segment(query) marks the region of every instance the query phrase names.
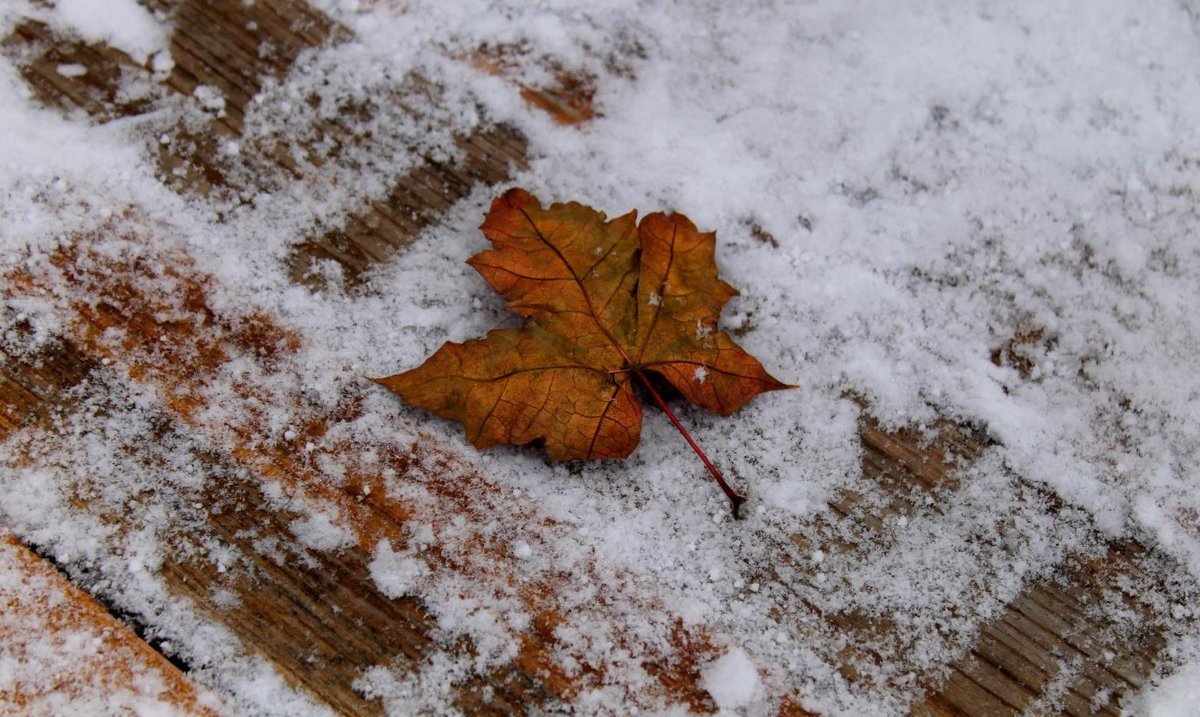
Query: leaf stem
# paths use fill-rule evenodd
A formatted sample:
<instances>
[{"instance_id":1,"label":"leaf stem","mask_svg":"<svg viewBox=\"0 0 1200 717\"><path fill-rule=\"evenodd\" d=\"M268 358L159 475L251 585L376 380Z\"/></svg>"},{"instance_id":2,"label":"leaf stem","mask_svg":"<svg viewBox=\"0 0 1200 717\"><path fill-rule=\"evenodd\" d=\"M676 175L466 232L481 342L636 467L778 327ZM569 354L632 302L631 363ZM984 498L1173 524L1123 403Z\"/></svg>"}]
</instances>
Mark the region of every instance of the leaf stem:
<instances>
[{"instance_id":1,"label":"leaf stem","mask_svg":"<svg viewBox=\"0 0 1200 717\"><path fill-rule=\"evenodd\" d=\"M698 445L661 396L641 370L633 370L656 404L667 416L672 423L699 457L731 502L732 512L735 519L740 519L740 508L746 499L732 488Z\"/></svg>"}]
</instances>

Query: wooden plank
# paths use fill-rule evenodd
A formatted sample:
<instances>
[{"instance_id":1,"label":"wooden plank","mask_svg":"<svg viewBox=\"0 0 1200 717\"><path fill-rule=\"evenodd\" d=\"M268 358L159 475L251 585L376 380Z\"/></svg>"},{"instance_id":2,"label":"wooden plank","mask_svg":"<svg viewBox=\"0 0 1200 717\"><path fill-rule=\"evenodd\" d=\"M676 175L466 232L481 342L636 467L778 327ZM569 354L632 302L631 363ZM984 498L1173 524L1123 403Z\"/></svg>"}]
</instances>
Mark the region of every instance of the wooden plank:
<instances>
[{"instance_id":1,"label":"wooden plank","mask_svg":"<svg viewBox=\"0 0 1200 717\"><path fill-rule=\"evenodd\" d=\"M242 638L249 648L267 657L287 680L347 714L375 714L380 706L355 690L354 682L366 668L394 662L398 669L418 670L418 657L430 651L432 622L416 599L389 600L378 593L366 567L376 542L386 539L399 548L407 542L403 526L417 510L401 500L389 498L378 473L350 474L342 485L329 482L309 458L284 445L270 445L251 405L265 399L256 387L245 387L245 424L224 426L217 432L195 414L204 403L203 386L230 356L241 355L269 364L274 354L288 349L291 338L264 319L231 321L205 302L205 279L187 276L187 260L177 256L140 257L118 267L97 256L62 255L59 268L79 281L76 290L101 292L77 305L80 348L63 341L64 362L85 363L85 356L102 356L135 380L160 386L173 416L164 417L164 426L178 421L210 437L227 458L209 452L205 469L219 472L219 493L196 498L209 509L209 524L229 547L255 566L255 578L228 585L230 578L208 563L181 563L167 558L161 572L174 592L195 599ZM566 585L526 580L519 593L528 613L539 617L524 636L518 660L461 687L458 699L470 713L489 713L555 701L568 701L582 686L549 658L557 648L555 597ZM323 558L318 568L262 560L253 546L264 532L291 544L291 515L265 510L260 484L272 484L342 508L359 533L359 546ZM323 451L349 455L371 448L396 475L420 473L411 478L439 494L439 515L425 517L440 532L464 516L466 525L481 525L468 495L489 491L506 500L480 476L425 474L428 465L454 460L432 447L417 449L408 445L324 445ZM712 703L697 686L696 667L711 651L700 636L690 636L687 656L643 654L654 675L675 700L701 708ZM467 555L433 548L426 553L434 569L509 576L516 566L507 545L480 533ZM340 406L329 413L313 412L300 395L275 398L295 407L298 441L319 440L322 434L357 416L355 405ZM218 609L205 599L216 585L236 591L238 607ZM119 327L124 337L117 346L107 344L108 329ZM652 642L669 646L684 638L670 633ZM17 357L8 357L26 372L37 373L36 367ZM626 595L620 609L636 609L640 599ZM545 524L546 518L532 514L521 518L528 525ZM173 292L160 292L161 281L172 282ZM470 644L456 648L469 656ZM313 647L297 650L297 640ZM10 287L23 281L10 276ZM9 382L22 383L10 373Z\"/></svg>"},{"instance_id":2,"label":"wooden plank","mask_svg":"<svg viewBox=\"0 0 1200 717\"><path fill-rule=\"evenodd\" d=\"M583 124L594 118L597 114L592 104L595 90L595 77L585 74L568 72L561 67L552 63L549 68L555 79L549 86L535 86L523 83L514 71L517 57L522 53L521 48L510 45L487 45L479 48L465 59L478 69L489 74L512 78L520 88L522 98L535 107L545 112L560 124L570 126Z\"/></svg>"},{"instance_id":3,"label":"wooden plank","mask_svg":"<svg viewBox=\"0 0 1200 717\"><path fill-rule=\"evenodd\" d=\"M1011 691L1016 688L1036 699L1056 691L1061 697L1061 710L1067 714L1120 714L1120 699L1146 683L1163 643L1160 627L1144 606L1120 615L1086 614L1052 596L1069 592L1098 601L1116 589L1121 576L1136 570L1136 565L1121 566L1130 559L1126 547L1114 546L1105 561L1110 570L1072 569L1052 581L1029 587L996 619L984 626L973 653L954 666L964 675L1000 697L1019 694ZM1010 705L1024 709L1035 703L1007 699ZM995 680L1002 674L1008 684L1000 685ZM1129 613L1139 613L1135 621Z\"/></svg>"},{"instance_id":4,"label":"wooden plank","mask_svg":"<svg viewBox=\"0 0 1200 717\"><path fill-rule=\"evenodd\" d=\"M170 129L157 147L164 179L182 191L207 195L226 190L252 189L235 184L219 146L239 136L250 99L260 90L265 78L284 76L304 50L349 39L350 32L302 2L186 1L153 3L153 10L170 17L173 28L170 47L174 66L165 86L190 97L201 84L218 89L226 103L222 115L212 120L206 131L196 131L183 124ZM511 126L484 124L472 133L454 139L460 156L448 162L429 159L396 181L391 194L348 217L343 227L299 244L289 260L294 278L317 289L325 284L318 265L325 260L340 264L345 280L357 285L364 270L408 243L477 185L492 185L510 179L512 170L526 167L526 139ZM96 118L108 119L113 113L52 70L62 47L74 48L73 58L89 69L87 81L113 75L102 61L149 74L122 53L102 45L86 46L55 36L43 25L28 22L4 42L26 55L19 61L42 101L51 106L80 108ZM577 124L591 118L591 81L560 72L557 85L541 90L516 81L525 99L565 124ZM286 152L277 151L259 158L246 151L264 181L281 171L297 178L295 163ZM337 144L354 141L350 133L329 122L321 127ZM120 109L125 115L147 110L150 105L146 102ZM119 88L114 80L106 91L114 96Z\"/></svg>"},{"instance_id":5,"label":"wooden plank","mask_svg":"<svg viewBox=\"0 0 1200 717\"><path fill-rule=\"evenodd\" d=\"M952 664L951 674L943 683L931 683L929 695L913 711L929 714L1011 714L1037 706L1037 712L1055 711L1065 714L1119 714L1120 699L1145 683L1164 644L1159 622L1144 605L1128 604L1128 609L1107 614L1086 612L1080 604L1098 604L1133 574L1142 575L1142 586L1147 592L1169 593L1168 587L1150 577L1154 567L1138 568L1138 556L1148 555L1144 548L1114 544L1104 560L1067 561L1080 566L1062 571L1054 579L1030 586L994 621L984 625L972 650ZM890 539L889 523L924 504L923 496L957 488L953 471L979 456L988 442L970 431L944 421L929 438L912 431L885 432L867 417L860 423L864 478L878 483L869 503L862 494L844 490L830 505L836 518L833 524L817 522L791 540L801 551L787 573L776 573L777 581L811 584L812 568L803 568L803 556L819 545L826 552L855 552L863 544L875 549ZM887 621L848 613L824 616L859 645L847 652L843 673L853 681L859 678L852 664L873 661L871 643L889 632ZM1041 624L1028 618L1023 610L1036 612ZM1046 494L1046 505L1054 505L1053 496Z\"/></svg>"},{"instance_id":6,"label":"wooden plank","mask_svg":"<svg viewBox=\"0 0 1200 717\"><path fill-rule=\"evenodd\" d=\"M18 25L10 36L0 42L0 49L20 67L21 74L39 101L48 106L64 109L78 108L99 122L139 114L149 109L154 99L153 95L127 95L123 90L126 77L148 75L148 71L126 55L102 43L88 43L78 39L57 36L42 22L28 21Z\"/></svg>"},{"instance_id":7,"label":"wooden plank","mask_svg":"<svg viewBox=\"0 0 1200 717\"><path fill-rule=\"evenodd\" d=\"M388 599L378 592L369 573L370 553L357 546L331 554L315 553L317 563L278 563L262 555L255 542L267 537L296 542L291 526L299 515L273 509L258 484L235 464L196 445L210 488L186 498L186 502L204 505L208 526L231 557L229 568L184 555L203 555L207 551L170 551L159 570L171 593L188 598L239 635L250 650L266 657L293 686L308 691L341 714L378 714L380 705L364 696L353 686L364 668L399 661L414 671L434 641L430 635L436 625L415 598ZM461 690L460 707L472 714L510 714L505 706L537 704L548 698L538 681L516 668L477 678ZM43 430L53 431L58 415L73 410L67 401L30 410L43 394L26 377L53 378L26 364L8 359L0 371L6 381L24 386L20 403L7 406L43 419ZM89 365L95 366L71 346L59 344L41 365L71 367L70 375L87 377ZM177 433L165 416L155 441L168 445L185 445L189 439ZM204 539L204 535L165 536L184 545ZM211 597L217 587L236 598L216 604ZM104 402L102 384L94 392L74 397Z\"/></svg>"},{"instance_id":8,"label":"wooden plank","mask_svg":"<svg viewBox=\"0 0 1200 717\"><path fill-rule=\"evenodd\" d=\"M491 185L510 179L512 169L525 167L526 141L520 133L506 125L483 128L455 140L462 158L444 162L428 160L396 182L391 193L382 202L372 202L360 213L350 217L343 227L298 245L289 260L293 278L314 288L325 285L317 265L322 261L332 261L340 266L343 277L352 285L360 282L363 272L375 263L387 259L393 252L414 240L423 229L433 224L455 203L464 198L478 185Z\"/></svg>"},{"instance_id":9,"label":"wooden plank","mask_svg":"<svg viewBox=\"0 0 1200 717\"><path fill-rule=\"evenodd\" d=\"M44 715L119 713L145 713L172 709L172 714L213 716L226 713L214 695L196 686L186 675L82 591L0 526L0 661L7 666L0 684L0 712L7 714Z\"/></svg>"},{"instance_id":10,"label":"wooden plank","mask_svg":"<svg viewBox=\"0 0 1200 717\"><path fill-rule=\"evenodd\" d=\"M975 715L982 717L1010 717L1018 713L1013 707L1005 703L965 674L956 669L951 674L942 687L939 696L941 702L964 714Z\"/></svg>"},{"instance_id":11,"label":"wooden plank","mask_svg":"<svg viewBox=\"0 0 1200 717\"><path fill-rule=\"evenodd\" d=\"M1036 694L1026 689L1020 684L1012 680L1004 670L992 664L978 653L971 653L954 665L955 669L950 680L955 681L957 675L961 675L1002 702L1007 710L1014 712L1022 712L1035 700ZM947 693L948 687L942 687L943 694Z\"/></svg>"}]
</instances>

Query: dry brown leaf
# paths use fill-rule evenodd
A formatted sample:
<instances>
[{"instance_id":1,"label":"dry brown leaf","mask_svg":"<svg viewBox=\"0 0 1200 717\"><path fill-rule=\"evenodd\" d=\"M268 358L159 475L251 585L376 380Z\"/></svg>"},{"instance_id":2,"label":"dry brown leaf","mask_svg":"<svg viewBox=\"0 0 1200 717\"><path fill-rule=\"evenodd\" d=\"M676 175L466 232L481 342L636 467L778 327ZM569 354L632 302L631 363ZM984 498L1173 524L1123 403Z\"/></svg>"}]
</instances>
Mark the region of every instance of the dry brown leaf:
<instances>
[{"instance_id":1,"label":"dry brown leaf","mask_svg":"<svg viewBox=\"0 0 1200 717\"><path fill-rule=\"evenodd\" d=\"M377 380L412 404L462 423L471 442L481 449L500 443L525 444L542 440L551 460L623 458L632 452L640 440L642 409L636 383L670 416L737 507L741 502L673 415L647 375L656 373L692 402L722 415L731 414L761 392L788 388L716 326L722 308L737 292L717 276L714 233L702 233L682 214L653 213L637 223L635 211L607 222L605 214L575 202L544 207L527 191L515 188L494 201L482 228L494 246L468 261L508 302L509 309L528 320L521 329L495 329L480 340L445 344L419 368Z\"/></svg>"}]
</instances>

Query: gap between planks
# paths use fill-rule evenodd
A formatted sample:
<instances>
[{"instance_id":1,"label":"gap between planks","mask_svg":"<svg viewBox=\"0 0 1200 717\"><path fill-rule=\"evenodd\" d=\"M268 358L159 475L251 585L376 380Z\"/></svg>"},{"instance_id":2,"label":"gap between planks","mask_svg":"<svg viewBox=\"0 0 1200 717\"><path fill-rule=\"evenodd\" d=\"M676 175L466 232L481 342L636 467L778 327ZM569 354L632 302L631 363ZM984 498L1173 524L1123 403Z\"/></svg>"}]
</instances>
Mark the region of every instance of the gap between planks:
<instances>
[{"instance_id":1,"label":"gap between planks","mask_svg":"<svg viewBox=\"0 0 1200 717\"><path fill-rule=\"evenodd\" d=\"M194 684L190 678L87 594L0 526L0 569L6 578L0 590L0 653L22 666L40 665L36 679L11 684L12 692L0 688L0 712L17 711L34 715L121 708L139 712L166 709L179 714L209 717L227 713L215 696ZM60 653L68 658L46 663L45 656Z\"/></svg>"}]
</instances>

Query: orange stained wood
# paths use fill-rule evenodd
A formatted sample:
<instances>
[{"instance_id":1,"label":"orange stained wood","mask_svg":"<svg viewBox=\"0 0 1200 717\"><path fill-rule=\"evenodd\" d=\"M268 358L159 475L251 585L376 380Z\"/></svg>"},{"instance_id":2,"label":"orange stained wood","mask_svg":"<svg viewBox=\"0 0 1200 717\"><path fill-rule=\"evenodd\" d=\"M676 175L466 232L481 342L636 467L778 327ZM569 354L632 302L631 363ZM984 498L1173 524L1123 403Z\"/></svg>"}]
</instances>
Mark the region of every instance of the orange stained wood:
<instances>
[{"instance_id":1,"label":"orange stained wood","mask_svg":"<svg viewBox=\"0 0 1200 717\"><path fill-rule=\"evenodd\" d=\"M6 664L5 676L0 678L0 714L49 715L116 713L145 714L169 708L175 714L210 716L229 714L212 694L201 688L92 598L0 527L0 660Z\"/></svg>"}]
</instances>

